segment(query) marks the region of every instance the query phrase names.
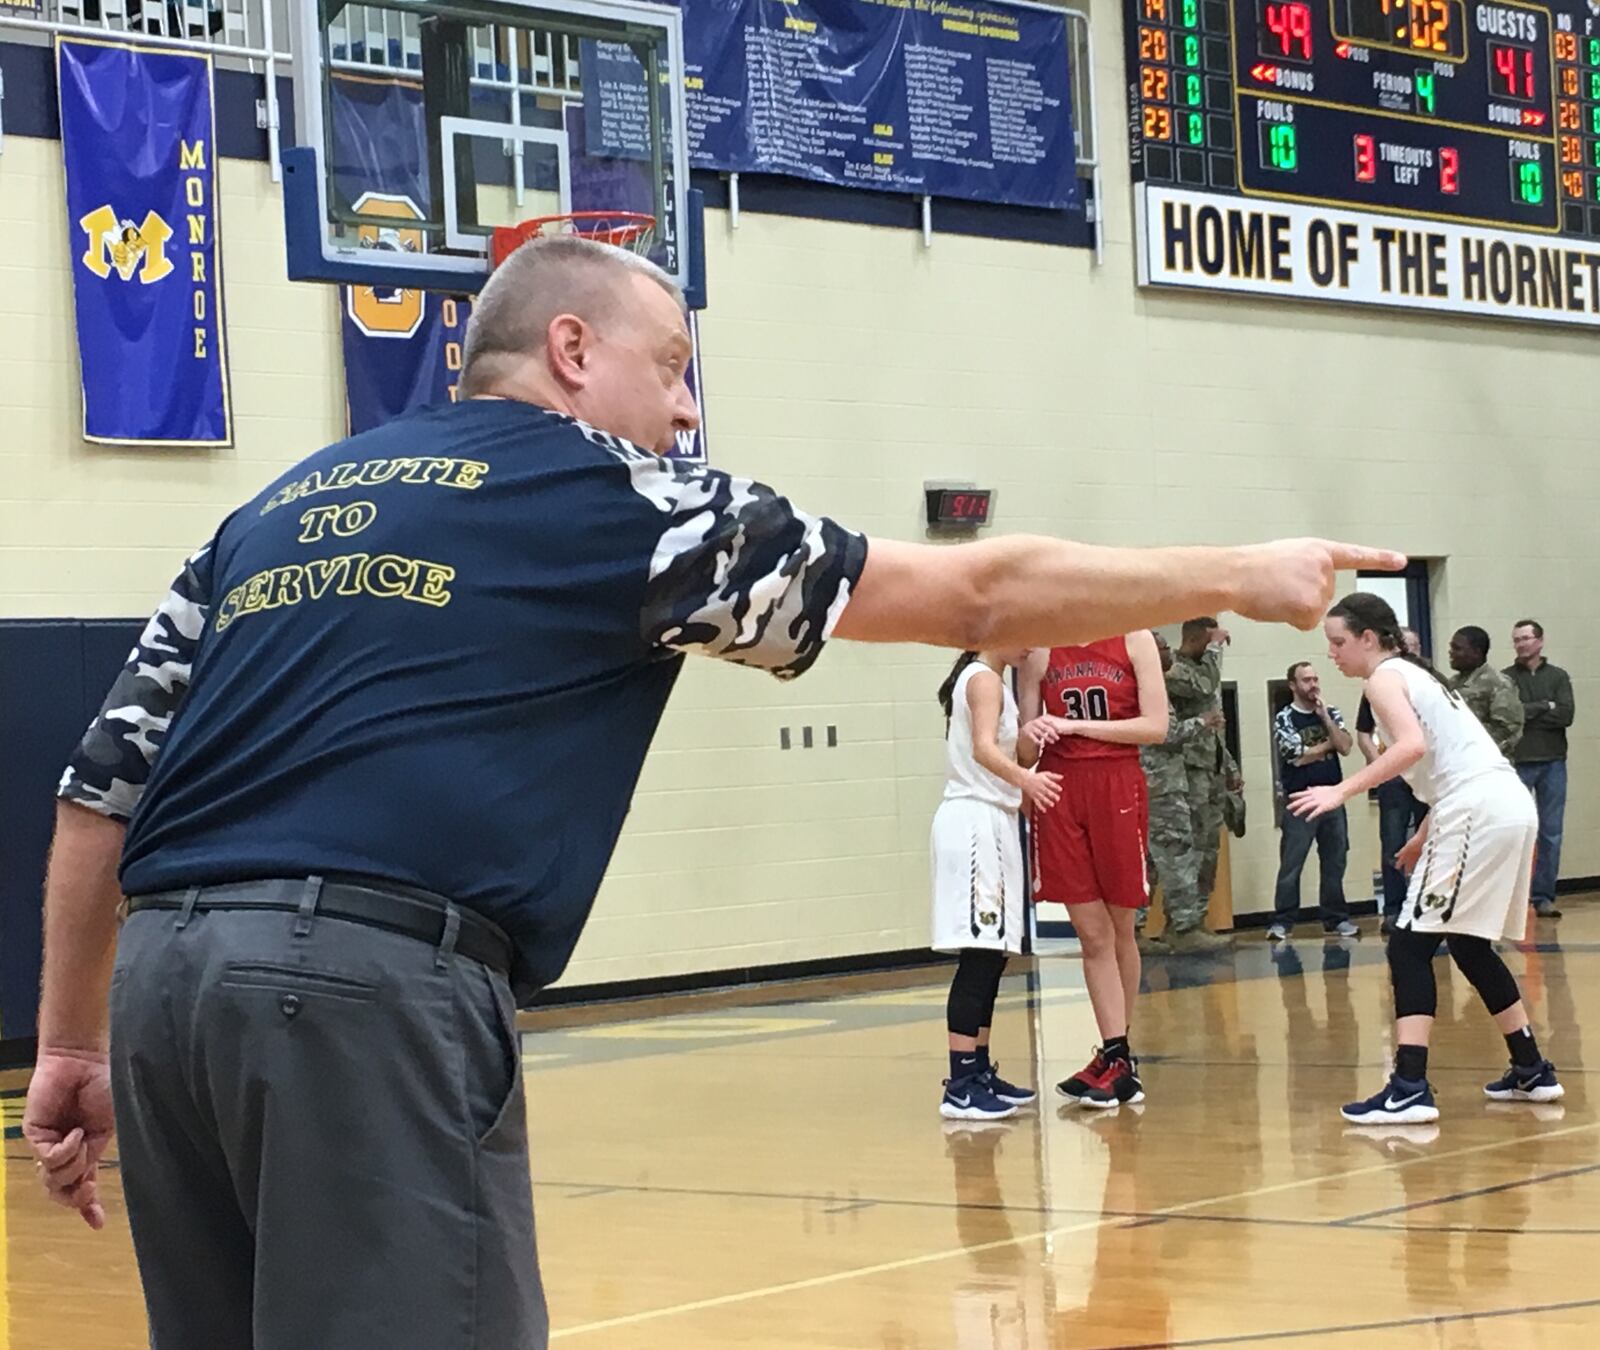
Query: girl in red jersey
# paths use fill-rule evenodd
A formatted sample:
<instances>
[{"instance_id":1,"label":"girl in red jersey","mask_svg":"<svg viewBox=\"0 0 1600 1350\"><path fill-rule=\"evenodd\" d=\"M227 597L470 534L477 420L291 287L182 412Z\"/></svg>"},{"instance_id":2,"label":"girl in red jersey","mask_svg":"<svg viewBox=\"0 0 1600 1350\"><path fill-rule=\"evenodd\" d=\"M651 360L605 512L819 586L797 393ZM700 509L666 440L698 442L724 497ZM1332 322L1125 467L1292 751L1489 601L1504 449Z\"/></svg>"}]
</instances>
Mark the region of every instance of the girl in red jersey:
<instances>
[{"instance_id":1,"label":"girl in red jersey","mask_svg":"<svg viewBox=\"0 0 1600 1350\"><path fill-rule=\"evenodd\" d=\"M1148 797L1138 747L1163 741L1168 729L1167 695L1156 644L1150 631L1031 654L1021 679L1024 755L1063 777L1060 803L1032 821L1034 899L1066 904L1081 947L1085 980L1103 1042L1088 1066L1056 1086L1059 1092L1087 1106L1110 1107L1144 1098L1127 1034L1141 973L1135 921L1149 894L1146 864Z\"/></svg>"}]
</instances>

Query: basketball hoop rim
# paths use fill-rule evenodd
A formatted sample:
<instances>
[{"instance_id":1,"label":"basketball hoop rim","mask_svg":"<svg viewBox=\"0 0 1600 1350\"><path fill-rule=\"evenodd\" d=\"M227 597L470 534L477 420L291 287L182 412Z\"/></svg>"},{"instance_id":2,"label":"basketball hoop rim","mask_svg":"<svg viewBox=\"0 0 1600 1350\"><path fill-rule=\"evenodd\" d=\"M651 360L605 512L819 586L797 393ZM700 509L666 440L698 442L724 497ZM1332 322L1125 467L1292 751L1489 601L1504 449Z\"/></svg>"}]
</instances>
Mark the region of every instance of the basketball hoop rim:
<instances>
[{"instance_id":1,"label":"basketball hoop rim","mask_svg":"<svg viewBox=\"0 0 1600 1350\"><path fill-rule=\"evenodd\" d=\"M566 225L571 234L645 254L653 242L657 219L653 214L618 210L583 210L536 216L509 226L495 227L491 240L491 265L496 269L518 246L544 236L551 226Z\"/></svg>"}]
</instances>

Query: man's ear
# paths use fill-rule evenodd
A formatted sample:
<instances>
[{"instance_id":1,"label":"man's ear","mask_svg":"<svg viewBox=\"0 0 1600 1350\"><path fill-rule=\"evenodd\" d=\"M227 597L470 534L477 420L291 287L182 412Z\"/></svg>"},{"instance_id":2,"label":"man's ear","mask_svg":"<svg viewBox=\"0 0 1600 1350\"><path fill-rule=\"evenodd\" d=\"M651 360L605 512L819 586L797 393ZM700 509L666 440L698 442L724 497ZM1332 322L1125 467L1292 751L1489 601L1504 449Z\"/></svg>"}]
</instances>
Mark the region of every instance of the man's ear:
<instances>
[{"instance_id":1,"label":"man's ear","mask_svg":"<svg viewBox=\"0 0 1600 1350\"><path fill-rule=\"evenodd\" d=\"M571 314L561 314L552 319L546 334L546 351L551 371L562 384L569 387L581 387L587 380L587 361L592 338L589 328L582 320Z\"/></svg>"}]
</instances>

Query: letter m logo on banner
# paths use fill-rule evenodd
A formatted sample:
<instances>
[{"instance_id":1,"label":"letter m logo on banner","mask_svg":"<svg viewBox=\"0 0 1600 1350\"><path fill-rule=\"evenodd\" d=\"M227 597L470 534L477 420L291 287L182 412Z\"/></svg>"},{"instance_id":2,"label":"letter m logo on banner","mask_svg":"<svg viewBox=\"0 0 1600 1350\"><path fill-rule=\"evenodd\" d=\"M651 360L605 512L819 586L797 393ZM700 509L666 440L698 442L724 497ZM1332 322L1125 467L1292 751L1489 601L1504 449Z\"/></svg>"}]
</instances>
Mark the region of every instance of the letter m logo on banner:
<instances>
[{"instance_id":1,"label":"letter m logo on banner","mask_svg":"<svg viewBox=\"0 0 1600 1350\"><path fill-rule=\"evenodd\" d=\"M108 278L114 269L123 281L131 281L137 272L141 284L149 284L162 280L175 269L166 255L166 246L174 231L154 210L147 211L141 224L136 225L133 220L120 217L108 203L85 215L78 223L88 236L88 244L81 260L91 272L103 279Z\"/></svg>"}]
</instances>

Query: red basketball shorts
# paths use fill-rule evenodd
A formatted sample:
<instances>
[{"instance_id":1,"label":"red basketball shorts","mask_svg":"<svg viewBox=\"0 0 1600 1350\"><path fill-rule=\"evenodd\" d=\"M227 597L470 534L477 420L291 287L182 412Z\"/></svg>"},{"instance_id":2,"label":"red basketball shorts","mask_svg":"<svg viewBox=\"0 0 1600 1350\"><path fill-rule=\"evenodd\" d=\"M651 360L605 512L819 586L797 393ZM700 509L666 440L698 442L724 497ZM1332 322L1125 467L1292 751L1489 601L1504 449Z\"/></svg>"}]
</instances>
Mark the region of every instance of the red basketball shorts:
<instances>
[{"instance_id":1,"label":"red basketball shorts","mask_svg":"<svg viewBox=\"0 0 1600 1350\"><path fill-rule=\"evenodd\" d=\"M1137 757L1071 762L1062 771L1062 797L1055 806L1031 819L1033 889L1035 899L1072 905L1102 900L1112 906L1138 909L1150 901L1146 858L1148 799L1146 779Z\"/></svg>"}]
</instances>

